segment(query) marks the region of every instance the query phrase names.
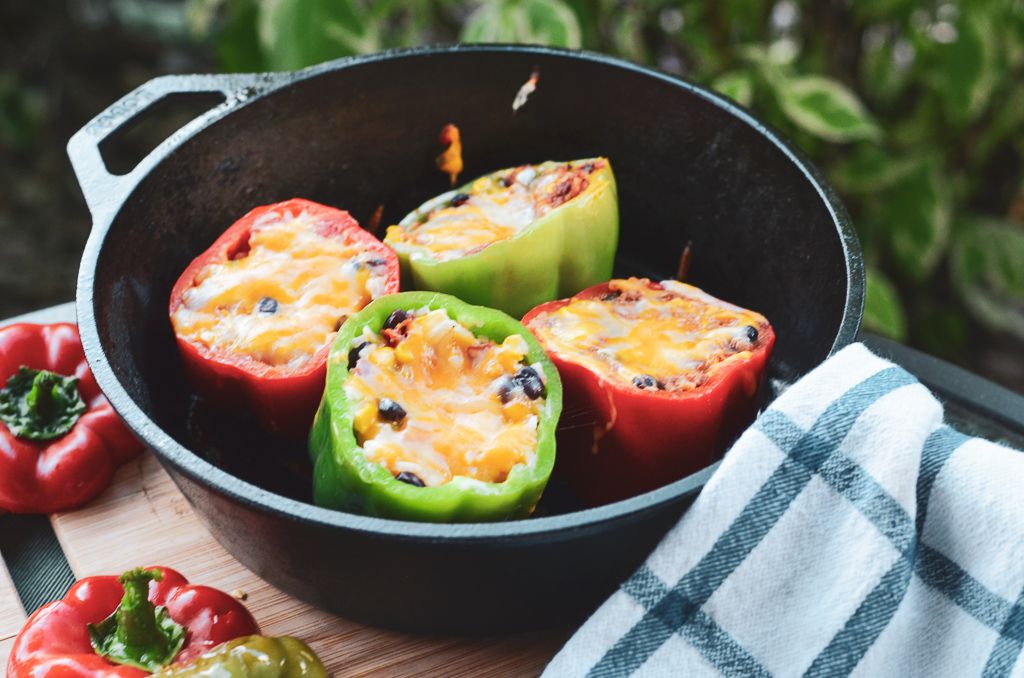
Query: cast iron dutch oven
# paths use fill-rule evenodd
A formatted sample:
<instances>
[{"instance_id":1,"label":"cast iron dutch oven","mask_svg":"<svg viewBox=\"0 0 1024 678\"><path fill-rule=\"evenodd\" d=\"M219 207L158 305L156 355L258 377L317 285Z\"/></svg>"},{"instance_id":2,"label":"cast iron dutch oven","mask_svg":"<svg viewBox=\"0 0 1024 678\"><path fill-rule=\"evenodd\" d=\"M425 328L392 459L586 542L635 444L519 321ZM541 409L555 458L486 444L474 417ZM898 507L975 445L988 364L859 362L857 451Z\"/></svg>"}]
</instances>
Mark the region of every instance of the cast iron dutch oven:
<instances>
[{"instance_id":1,"label":"cast iron dutch oven","mask_svg":"<svg viewBox=\"0 0 1024 678\"><path fill-rule=\"evenodd\" d=\"M777 135L728 100L681 80L603 56L535 47L475 46L416 49L340 60L291 74L169 76L152 80L111 106L70 139L69 152L94 220L78 280L77 312L86 354L101 387L135 433L152 449L217 539L238 559L272 584L314 605L369 624L432 632L475 632L538 627L580 620L638 565L699 491L712 468L647 494L596 509L580 510L556 482L533 519L492 524L420 524L363 517L312 506L304 452L267 439L250 420L206 411L183 381L166 309L171 286L188 263L249 208L298 196L347 209L363 221L382 203L388 224L449 185L433 163L440 127L452 121L463 131L467 178L515 164L603 155L611 159L618 180L622 229L617 273L672 277L683 244L694 245L690 281L720 297L759 311L771 319L778 337L768 380L776 393L856 336L865 284L858 242L844 209L818 173ZM114 176L102 162L102 142L163 100L186 93L217 93L224 100L168 138L128 174ZM517 114L510 109L513 96L535 67L541 71L539 88Z\"/></svg>"}]
</instances>

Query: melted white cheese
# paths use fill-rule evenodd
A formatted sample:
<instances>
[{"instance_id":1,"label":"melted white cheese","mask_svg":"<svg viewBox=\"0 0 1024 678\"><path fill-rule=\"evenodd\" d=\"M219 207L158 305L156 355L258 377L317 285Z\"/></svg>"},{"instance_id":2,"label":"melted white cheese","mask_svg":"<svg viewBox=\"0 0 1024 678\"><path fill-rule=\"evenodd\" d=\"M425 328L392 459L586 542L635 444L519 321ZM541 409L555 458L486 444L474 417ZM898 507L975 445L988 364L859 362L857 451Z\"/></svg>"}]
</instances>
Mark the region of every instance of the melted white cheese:
<instances>
[{"instance_id":1,"label":"melted white cheese","mask_svg":"<svg viewBox=\"0 0 1024 678\"><path fill-rule=\"evenodd\" d=\"M300 367L333 339L340 321L384 293L388 271L377 254L363 250L358 244L335 237L324 237L316 232L316 219L304 211L298 214L273 211L264 215L254 224L247 255L233 260L210 263L201 270L172 317L175 332L187 340L215 351L244 356L274 366Z\"/></svg>"},{"instance_id":2,"label":"melted white cheese","mask_svg":"<svg viewBox=\"0 0 1024 678\"><path fill-rule=\"evenodd\" d=\"M510 379L520 368L529 347L520 335L510 335L500 345L478 336L448 316L446 309L430 310L425 308L415 312L404 328L404 336L393 348L371 331L365 330L359 343L367 342L345 384L346 397L354 404L354 429L367 460L384 465L395 475L404 472L413 474L428 486L440 485L459 475L487 482L502 482L515 464L535 464L538 419L546 403L543 397L531 401L522 389L513 387L502 402L502 389L509 389ZM400 422L389 422L381 404L385 398L399 404L406 413ZM538 364L532 367L543 380L543 368Z\"/></svg>"},{"instance_id":3,"label":"melted white cheese","mask_svg":"<svg viewBox=\"0 0 1024 678\"><path fill-rule=\"evenodd\" d=\"M674 281L662 281L655 290L645 278L611 281L609 288L616 297L607 299L574 299L559 309L531 320L530 327L548 349L620 382L635 384L634 379L653 378L661 389L688 390L704 383L711 367L734 355L746 355L755 345L748 336L749 327L759 332L767 326L767 320L759 314L721 301L692 286Z\"/></svg>"}]
</instances>

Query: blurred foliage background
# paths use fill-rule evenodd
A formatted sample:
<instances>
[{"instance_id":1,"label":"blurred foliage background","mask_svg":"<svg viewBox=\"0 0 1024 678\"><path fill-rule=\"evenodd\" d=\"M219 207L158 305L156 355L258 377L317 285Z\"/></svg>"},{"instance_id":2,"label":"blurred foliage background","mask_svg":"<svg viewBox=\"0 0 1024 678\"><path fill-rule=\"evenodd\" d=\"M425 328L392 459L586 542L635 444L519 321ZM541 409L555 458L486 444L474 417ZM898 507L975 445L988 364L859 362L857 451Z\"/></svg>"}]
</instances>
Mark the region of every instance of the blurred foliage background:
<instances>
[{"instance_id":1,"label":"blurred foliage background","mask_svg":"<svg viewBox=\"0 0 1024 678\"><path fill-rule=\"evenodd\" d=\"M1024 0L235 0L82 0L63 3L5 3L0 12L2 71L0 79L0 255L0 316L71 298L78 255L88 231L88 218L62 150L67 138L88 119L148 77L169 72L288 70L343 56L425 43L470 42L527 42L596 50L650 65L716 89L751 109L794 141L823 169L842 195L858 227L869 270L865 327L961 364L1024 392ZM182 121L172 119L135 141L143 152Z\"/></svg>"}]
</instances>

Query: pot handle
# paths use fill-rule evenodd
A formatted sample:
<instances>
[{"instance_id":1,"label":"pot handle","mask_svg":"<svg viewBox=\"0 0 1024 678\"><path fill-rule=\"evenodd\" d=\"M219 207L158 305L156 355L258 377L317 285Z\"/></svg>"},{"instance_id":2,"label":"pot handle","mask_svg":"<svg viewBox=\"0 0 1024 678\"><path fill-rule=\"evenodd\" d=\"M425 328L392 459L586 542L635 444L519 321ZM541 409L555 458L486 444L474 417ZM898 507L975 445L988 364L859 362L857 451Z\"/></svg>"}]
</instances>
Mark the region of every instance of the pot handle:
<instances>
[{"instance_id":1,"label":"pot handle","mask_svg":"<svg viewBox=\"0 0 1024 678\"><path fill-rule=\"evenodd\" d=\"M289 79L289 73L260 73L252 74L167 75L150 80L120 99L94 118L71 137L66 148L95 225L114 213L137 183L167 151L177 146L209 122L254 97L277 87ZM174 95L190 93L218 93L224 96L224 101L198 116L172 134L151 151L131 170L124 174L116 174L109 171L102 157L100 146L103 141L132 121L144 115L154 104Z\"/></svg>"}]
</instances>

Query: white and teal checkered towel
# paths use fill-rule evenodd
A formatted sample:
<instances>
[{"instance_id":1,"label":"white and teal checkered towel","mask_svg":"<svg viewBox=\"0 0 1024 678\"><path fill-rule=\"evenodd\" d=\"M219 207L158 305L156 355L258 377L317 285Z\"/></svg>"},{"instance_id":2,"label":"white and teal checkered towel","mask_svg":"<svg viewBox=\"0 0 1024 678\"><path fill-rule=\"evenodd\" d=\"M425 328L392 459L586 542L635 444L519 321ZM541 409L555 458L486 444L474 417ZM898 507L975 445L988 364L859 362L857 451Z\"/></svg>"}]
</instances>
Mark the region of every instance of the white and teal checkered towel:
<instances>
[{"instance_id":1,"label":"white and teal checkered towel","mask_svg":"<svg viewBox=\"0 0 1024 678\"><path fill-rule=\"evenodd\" d=\"M835 676L1024 676L1024 454L984 440L969 438L943 424L942 406L909 374L857 344L843 350L783 394L737 442L691 508L634 575L582 627L547 667L545 676Z\"/></svg>"}]
</instances>

